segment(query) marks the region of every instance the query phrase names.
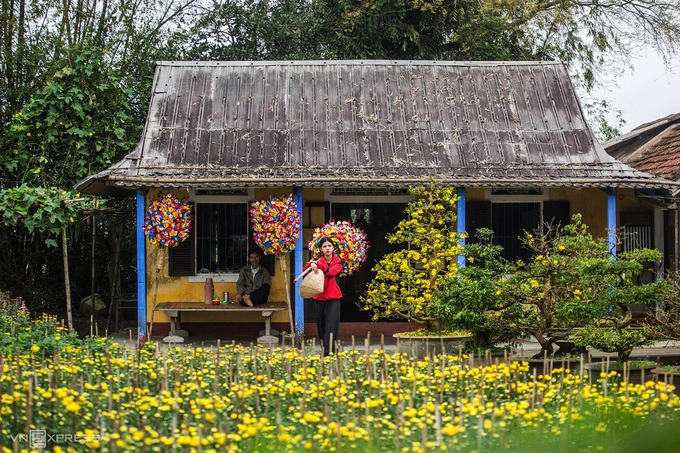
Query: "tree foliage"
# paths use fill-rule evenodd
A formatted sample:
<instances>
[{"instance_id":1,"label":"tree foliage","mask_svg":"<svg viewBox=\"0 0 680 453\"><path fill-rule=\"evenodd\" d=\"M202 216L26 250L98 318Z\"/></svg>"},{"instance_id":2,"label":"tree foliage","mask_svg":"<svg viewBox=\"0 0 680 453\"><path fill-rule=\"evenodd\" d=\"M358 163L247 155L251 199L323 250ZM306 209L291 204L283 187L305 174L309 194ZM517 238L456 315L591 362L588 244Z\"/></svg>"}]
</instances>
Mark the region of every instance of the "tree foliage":
<instances>
[{"instance_id":1,"label":"tree foliage","mask_svg":"<svg viewBox=\"0 0 680 453\"><path fill-rule=\"evenodd\" d=\"M128 91L120 87L121 81L117 72L112 70L105 60L105 53L84 44L75 49L73 61L67 66L57 71L40 91L12 118L9 131L9 150L3 164L15 181L37 187L71 187L79 180L91 173L112 165L114 158L125 156L138 140L138 136L130 137L130 133L139 131L130 114Z\"/></svg>"},{"instance_id":2,"label":"tree foliage","mask_svg":"<svg viewBox=\"0 0 680 453\"><path fill-rule=\"evenodd\" d=\"M433 293L438 290L442 280L454 276L457 271L457 256L460 252L459 236L456 230L456 196L454 190L431 183L429 187L422 186L410 188L410 194L417 196L416 200L409 202L405 210L406 218L400 221L394 233L388 236L388 241L393 244L404 244L404 248L386 255L374 267L377 276L368 284L367 291L361 302L365 310L373 313L374 320L383 317L409 320L424 324L429 329L437 329L437 321L427 313L427 307L431 303Z\"/></svg>"},{"instance_id":3,"label":"tree foliage","mask_svg":"<svg viewBox=\"0 0 680 453\"><path fill-rule=\"evenodd\" d=\"M145 119L153 71L151 62L167 55L165 43L170 33L177 30L184 14L197 2L193 0L141 0L136 2L84 0L45 1L3 0L0 5L0 150L3 158L0 167L0 202L5 207L0 228L0 286L22 295L39 306L62 300L63 276L60 247L53 247L62 225L66 227L73 260L74 296L90 294L91 254L103 257L97 264L102 276L110 264L105 261L114 254L102 248L101 253L90 251L88 244L93 237L101 236L98 245L109 244L110 230L119 230L114 224L130 225L113 203L99 203L99 211L105 215L92 222L92 206L86 203L64 204L64 193L71 194L73 185L84 176L101 170L131 151L138 140Z\"/></svg>"},{"instance_id":4,"label":"tree foliage","mask_svg":"<svg viewBox=\"0 0 680 453\"><path fill-rule=\"evenodd\" d=\"M429 313L454 328L471 330L477 341L488 347L500 342L530 334L541 344L542 352L553 353L553 345L557 338L569 334L574 328L594 325L596 321L605 324L608 328L625 329L631 322L631 313L626 304L653 304L661 302L669 286L662 280L642 285L635 285L635 278L643 269L642 263L656 261L661 255L657 250L641 249L615 255L610 254L608 238L593 238L579 215L575 215L571 223L561 228L549 225L532 233L526 232L523 241L524 245L530 252L530 261L509 263L502 259L489 234L485 234L483 243L466 245L463 252L470 264L459 271L458 275L445 281L435 296ZM470 288L477 288L485 293L483 298Z\"/></svg>"},{"instance_id":5,"label":"tree foliage","mask_svg":"<svg viewBox=\"0 0 680 453\"><path fill-rule=\"evenodd\" d=\"M331 59L336 58L331 45L323 36L323 17L317 3L306 0L212 0L208 6L196 14L191 26L178 31L170 39L170 45L182 59L217 60L271 60L294 59Z\"/></svg>"}]
</instances>

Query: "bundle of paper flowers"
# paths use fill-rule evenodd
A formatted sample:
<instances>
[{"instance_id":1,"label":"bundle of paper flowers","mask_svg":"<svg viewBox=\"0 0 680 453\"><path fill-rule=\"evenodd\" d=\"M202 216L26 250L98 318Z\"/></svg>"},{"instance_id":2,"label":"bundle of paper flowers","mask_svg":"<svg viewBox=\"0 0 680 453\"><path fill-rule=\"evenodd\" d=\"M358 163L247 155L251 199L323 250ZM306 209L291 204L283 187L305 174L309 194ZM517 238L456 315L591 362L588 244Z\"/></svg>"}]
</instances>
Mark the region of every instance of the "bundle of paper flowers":
<instances>
[{"instance_id":1,"label":"bundle of paper flowers","mask_svg":"<svg viewBox=\"0 0 680 453\"><path fill-rule=\"evenodd\" d=\"M369 243L366 239L366 235L362 229L353 225L348 221L332 221L315 229L311 240L308 245L310 250L314 256L319 256L321 252L318 245L318 241L324 237L328 237L334 240L338 255L344 262L343 272L350 275L359 268L360 264L366 260L366 253L369 247Z\"/></svg>"},{"instance_id":2,"label":"bundle of paper flowers","mask_svg":"<svg viewBox=\"0 0 680 453\"><path fill-rule=\"evenodd\" d=\"M280 198L275 198L270 200L254 201L250 204L249 213L252 221L253 239L265 254L287 253L293 250L300 233L300 214L296 202L291 194Z\"/></svg>"},{"instance_id":3,"label":"bundle of paper flowers","mask_svg":"<svg viewBox=\"0 0 680 453\"><path fill-rule=\"evenodd\" d=\"M170 194L159 194L151 203L148 207L145 218L143 230L152 244L168 247L173 247L188 238L191 228L192 217L191 208L186 199L180 200L174 197Z\"/></svg>"}]
</instances>

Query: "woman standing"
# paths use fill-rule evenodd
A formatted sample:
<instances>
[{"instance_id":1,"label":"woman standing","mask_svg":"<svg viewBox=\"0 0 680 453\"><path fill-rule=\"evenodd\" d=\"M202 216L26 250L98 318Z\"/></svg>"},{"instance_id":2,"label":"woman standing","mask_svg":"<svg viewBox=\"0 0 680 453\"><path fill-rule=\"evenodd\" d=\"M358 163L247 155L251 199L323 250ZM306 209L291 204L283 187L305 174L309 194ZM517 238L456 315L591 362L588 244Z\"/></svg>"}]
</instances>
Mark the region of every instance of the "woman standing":
<instances>
[{"instance_id":1,"label":"woman standing","mask_svg":"<svg viewBox=\"0 0 680 453\"><path fill-rule=\"evenodd\" d=\"M325 237L319 240L318 245L322 253L321 257L306 264L304 269L311 268L313 272L324 272L324 288L323 292L313 297L316 306L318 335L323 349L323 355L326 356L330 353L336 353L335 343L338 338L342 294L337 282L337 276L342 272L343 264L341 258L334 253L335 248L333 241L329 238Z\"/></svg>"}]
</instances>

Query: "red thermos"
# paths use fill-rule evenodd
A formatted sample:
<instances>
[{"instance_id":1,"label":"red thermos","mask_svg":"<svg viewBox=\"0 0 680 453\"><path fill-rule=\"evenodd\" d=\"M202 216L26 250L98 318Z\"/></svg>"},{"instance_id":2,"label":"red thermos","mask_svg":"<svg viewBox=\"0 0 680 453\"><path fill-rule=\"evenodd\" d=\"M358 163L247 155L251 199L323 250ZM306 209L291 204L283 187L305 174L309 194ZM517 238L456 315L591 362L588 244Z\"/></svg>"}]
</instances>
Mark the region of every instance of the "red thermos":
<instances>
[{"instance_id":1,"label":"red thermos","mask_svg":"<svg viewBox=\"0 0 680 453\"><path fill-rule=\"evenodd\" d=\"M207 305L211 305L213 300L214 292L214 286L212 278L206 278L204 286L204 303Z\"/></svg>"}]
</instances>

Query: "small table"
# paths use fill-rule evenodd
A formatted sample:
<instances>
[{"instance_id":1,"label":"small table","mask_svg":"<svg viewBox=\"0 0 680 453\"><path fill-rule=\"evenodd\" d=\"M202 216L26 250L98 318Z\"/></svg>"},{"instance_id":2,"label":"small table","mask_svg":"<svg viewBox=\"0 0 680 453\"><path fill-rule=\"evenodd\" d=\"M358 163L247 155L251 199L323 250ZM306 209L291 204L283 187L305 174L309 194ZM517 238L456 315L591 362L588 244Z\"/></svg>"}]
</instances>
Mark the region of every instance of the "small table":
<instances>
[{"instance_id":1,"label":"small table","mask_svg":"<svg viewBox=\"0 0 680 453\"><path fill-rule=\"evenodd\" d=\"M271 335L271 317L274 312L287 310L287 306L286 302L271 302L251 307L238 304L220 305L209 305L197 302L163 302L156 305L153 311L166 311L170 319L170 335L163 340L167 342L178 342L176 332L176 326L182 312L259 312L265 319L265 335L257 338L258 343L269 344L278 343L278 338Z\"/></svg>"}]
</instances>

